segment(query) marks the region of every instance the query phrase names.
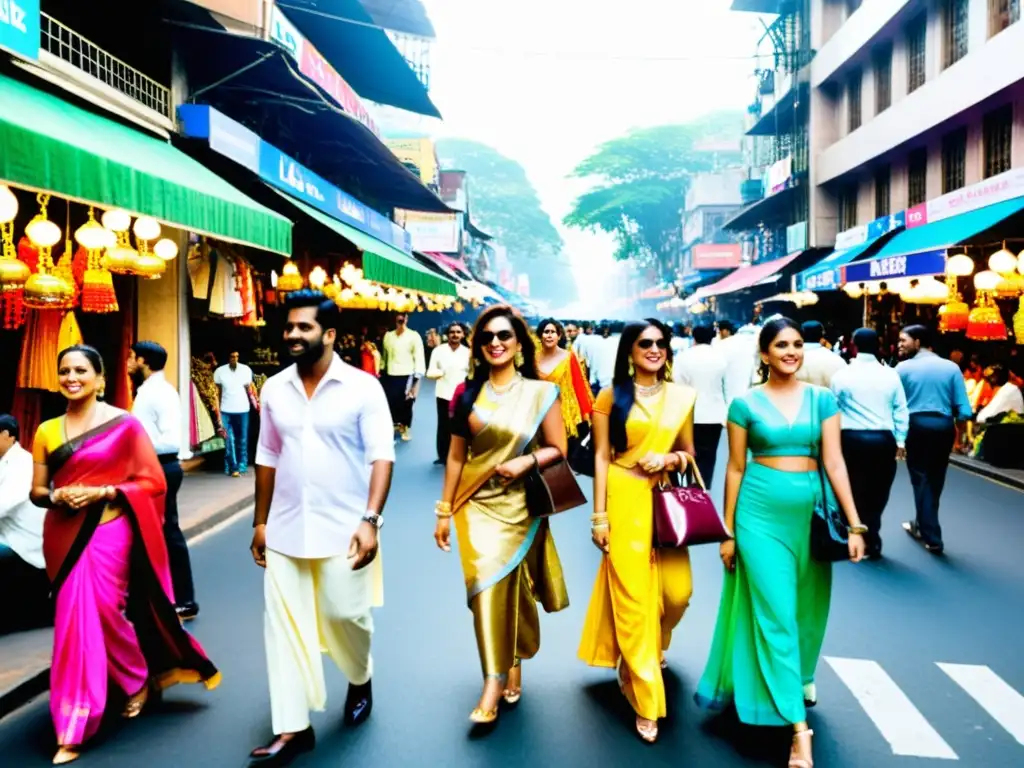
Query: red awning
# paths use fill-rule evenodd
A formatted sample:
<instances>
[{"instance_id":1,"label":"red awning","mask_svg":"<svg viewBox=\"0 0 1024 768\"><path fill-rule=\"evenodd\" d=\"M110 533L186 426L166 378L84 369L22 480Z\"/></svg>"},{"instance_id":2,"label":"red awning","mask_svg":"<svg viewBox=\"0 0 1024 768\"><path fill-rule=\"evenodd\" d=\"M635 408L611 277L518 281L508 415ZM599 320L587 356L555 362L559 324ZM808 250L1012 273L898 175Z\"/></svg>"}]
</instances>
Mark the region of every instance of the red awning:
<instances>
[{"instance_id":1,"label":"red awning","mask_svg":"<svg viewBox=\"0 0 1024 768\"><path fill-rule=\"evenodd\" d=\"M447 254L436 252L423 252L428 256L434 259L443 265L454 271L467 277L471 277L471 274L465 262L459 257Z\"/></svg>"},{"instance_id":2,"label":"red awning","mask_svg":"<svg viewBox=\"0 0 1024 768\"><path fill-rule=\"evenodd\" d=\"M654 286L643 291L638 298L641 300L654 300L671 297L675 295L675 290L671 287L664 287Z\"/></svg>"},{"instance_id":3,"label":"red awning","mask_svg":"<svg viewBox=\"0 0 1024 768\"><path fill-rule=\"evenodd\" d=\"M713 284L700 289L696 292L695 296L701 298L726 294L750 287L779 272L800 255L803 251L798 251L775 260L737 269Z\"/></svg>"}]
</instances>

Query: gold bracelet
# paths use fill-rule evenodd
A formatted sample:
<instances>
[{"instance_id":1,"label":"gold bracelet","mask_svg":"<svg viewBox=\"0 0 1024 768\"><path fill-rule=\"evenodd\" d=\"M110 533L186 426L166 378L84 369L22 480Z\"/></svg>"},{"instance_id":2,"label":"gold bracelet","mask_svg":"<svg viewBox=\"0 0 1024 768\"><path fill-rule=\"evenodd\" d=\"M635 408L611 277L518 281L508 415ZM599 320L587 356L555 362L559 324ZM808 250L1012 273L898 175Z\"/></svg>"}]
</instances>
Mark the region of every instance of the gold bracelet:
<instances>
[{"instance_id":1,"label":"gold bracelet","mask_svg":"<svg viewBox=\"0 0 1024 768\"><path fill-rule=\"evenodd\" d=\"M602 523L593 523L591 527L593 531L610 530L610 526L608 522Z\"/></svg>"},{"instance_id":2,"label":"gold bracelet","mask_svg":"<svg viewBox=\"0 0 1024 768\"><path fill-rule=\"evenodd\" d=\"M852 534L862 535L868 533L869 530L868 527L862 524L857 525L852 525L848 527L849 533Z\"/></svg>"},{"instance_id":3,"label":"gold bracelet","mask_svg":"<svg viewBox=\"0 0 1024 768\"><path fill-rule=\"evenodd\" d=\"M452 505L447 502L438 501L435 505L435 515L439 518L450 518L453 514Z\"/></svg>"}]
</instances>

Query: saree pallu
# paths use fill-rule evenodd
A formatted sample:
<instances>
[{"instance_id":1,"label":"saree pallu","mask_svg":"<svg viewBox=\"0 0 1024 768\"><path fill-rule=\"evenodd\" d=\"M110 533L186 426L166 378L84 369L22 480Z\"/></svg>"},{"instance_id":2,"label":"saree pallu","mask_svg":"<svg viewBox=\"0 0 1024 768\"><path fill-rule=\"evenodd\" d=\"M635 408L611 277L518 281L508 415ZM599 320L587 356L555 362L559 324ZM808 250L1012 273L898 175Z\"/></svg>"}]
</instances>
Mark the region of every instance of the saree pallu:
<instances>
[{"instance_id":1,"label":"saree pallu","mask_svg":"<svg viewBox=\"0 0 1024 768\"><path fill-rule=\"evenodd\" d=\"M466 585L468 604L473 616L482 668L485 677L504 677L518 659L531 658L538 652L540 639L538 601L549 614L568 607L568 597L558 554L547 521L529 516L523 482L503 485L495 474L496 467L530 449L545 415L558 398L557 388L542 382L526 380L506 395L489 415L483 429L471 439L469 457L463 470L453 507L458 547Z\"/></svg>"},{"instance_id":2,"label":"saree pallu","mask_svg":"<svg viewBox=\"0 0 1024 768\"><path fill-rule=\"evenodd\" d=\"M149 679L159 688L186 682L202 682L211 689L219 683L220 675L196 641L182 627L175 612L168 557L162 529L166 484L158 459L141 424L126 413L46 453L54 489L70 485L115 486L122 515L101 525L105 504L74 512L51 508L44 521L43 552L56 599L54 650L51 672L51 712L60 745L76 747L96 733L106 707L108 675L128 696L137 694Z\"/></svg>"},{"instance_id":3,"label":"saree pallu","mask_svg":"<svg viewBox=\"0 0 1024 768\"><path fill-rule=\"evenodd\" d=\"M589 420L593 409L594 397L577 357L571 351L549 374L539 373L542 380L556 384L559 389L562 414L568 437L575 438L579 436L579 426Z\"/></svg>"},{"instance_id":4,"label":"saree pallu","mask_svg":"<svg viewBox=\"0 0 1024 768\"><path fill-rule=\"evenodd\" d=\"M663 454L672 451L681 432L692 419L696 395L688 386L666 385L660 400L652 403L649 411L638 402L627 417L627 452L615 455L608 471L606 509L610 524L609 551L600 562L577 656L591 666L614 668L621 663L629 674L623 691L636 714L652 721L666 716L667 710L661 660L692 595L692 578L688 551L653 548L653 490L659 478L639 474L636 464L649 452ZM594 410L611 413L611 389L600 394Z\"/></svg>"}]
</instances>

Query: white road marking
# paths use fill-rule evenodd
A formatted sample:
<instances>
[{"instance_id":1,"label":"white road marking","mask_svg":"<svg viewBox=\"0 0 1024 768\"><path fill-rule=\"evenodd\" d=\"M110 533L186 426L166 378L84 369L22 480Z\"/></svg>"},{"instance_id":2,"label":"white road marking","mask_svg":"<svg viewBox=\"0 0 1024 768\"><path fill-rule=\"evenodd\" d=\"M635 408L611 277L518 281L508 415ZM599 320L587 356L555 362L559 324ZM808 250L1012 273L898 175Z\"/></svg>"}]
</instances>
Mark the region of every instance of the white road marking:
<instances>
[{"instance_id":1,"label":"white road marking","mask_svg":"<svg viewBox=\"0 0 1024 768\"><path fill-rule=\"evenodd\" d=\"M1019 743L1024 745L1024 697L987 666L961 664L937 663L938 667L963 689L1002 727Z\"/></svg>"},{"instance_id":2,"label":"white road marking","mask_svg":"<svg viewBox=\"0 0 1024 768\"><path fill-rule=\"evenodd\" d=\"M206 530L194 536L187 539L187 545L193 546L215 535L226 528L229 527L243 517L252 515L254 507L250 506L240 510L226 519Z\"/></svg>"},{"instance_id":3,"label":"white road marking","mask_svg":"<svg viewBox=\"0 0 1024 768\"><path fill-rule=\"evenodd\" d=\"M900 688L878 663L869 660L826 657L828 663L846 686L889 744L894 755L954 760L959 760L958 756L929 723Z\"/></svg>"}]
</instances>

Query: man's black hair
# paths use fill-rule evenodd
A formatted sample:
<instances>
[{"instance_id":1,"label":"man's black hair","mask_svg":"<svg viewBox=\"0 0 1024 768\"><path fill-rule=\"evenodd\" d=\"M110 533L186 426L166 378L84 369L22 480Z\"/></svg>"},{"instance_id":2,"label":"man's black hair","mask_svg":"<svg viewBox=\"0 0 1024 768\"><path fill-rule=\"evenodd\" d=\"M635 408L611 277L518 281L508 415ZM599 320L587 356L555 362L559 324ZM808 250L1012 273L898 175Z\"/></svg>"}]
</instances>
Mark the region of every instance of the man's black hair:
<instances>
[{"instance_id":1,"label":"man's black hair","mask_svg":"<svg viewBox=\"0 0 1024 768\"><path fill-rule=\"evenodd\" d=\"M286 311L289 312L294 309L313 307L317 308L316 320L323 330L337 330L340 324L341 314L338 306L321 291L309 289L304 289L288 293L284 303Z\"/></svg>"},{"instance_id":2,"label":"man's black hair","mask_svg":"<svg viewBox=\"0 0 1024 768\"><path fill-rule=\"evenodd\" d=\"M146 364L152 371L156 372L164 370L168 358L168 354L165 348L156 342L146 340L135 342L131 347L132 352L138 357L143 359Z\"/></svg>"},{"instance_id":3,"label":"man's black hair","mask_svg":"<svg viewBox=\"0 0 1024 768\"><path fill-rule=\"evenodd\" d=\"M7 432L16 442L20 437L20 431L18 422L16 418L9 414L0 414L0 433Z\"/></svg>"}]
</instances>

